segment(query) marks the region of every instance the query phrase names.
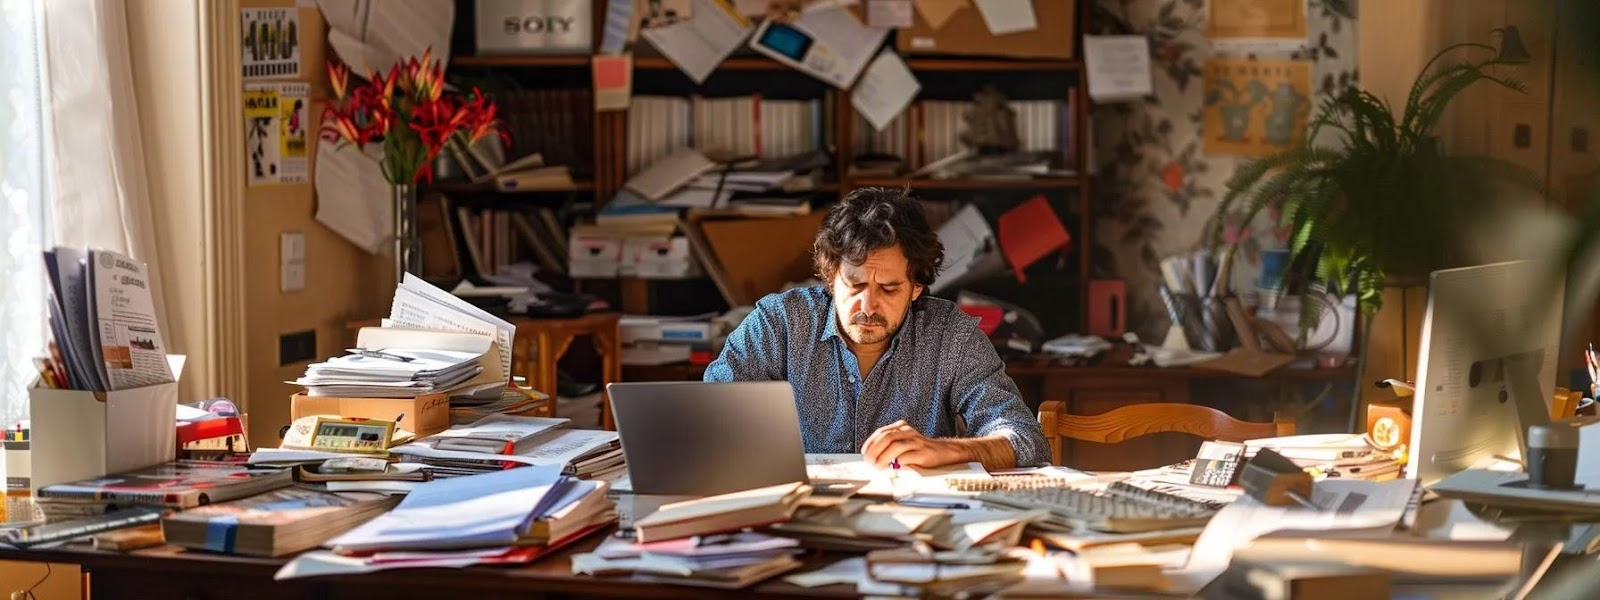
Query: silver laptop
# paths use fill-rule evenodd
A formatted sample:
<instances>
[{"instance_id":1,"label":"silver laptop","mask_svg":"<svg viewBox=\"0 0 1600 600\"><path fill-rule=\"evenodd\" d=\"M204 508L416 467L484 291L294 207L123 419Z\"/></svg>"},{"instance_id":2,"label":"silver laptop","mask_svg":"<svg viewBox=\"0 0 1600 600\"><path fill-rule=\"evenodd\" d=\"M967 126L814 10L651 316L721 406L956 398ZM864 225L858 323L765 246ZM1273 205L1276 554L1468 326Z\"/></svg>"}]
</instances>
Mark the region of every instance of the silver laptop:
<instances>
[{"instance_id":1,"label":"silver laptop","mask_svg":"<svg viewBox=\"0 0 1600 600\"><path fill-rule=\"evenodd\" d=\"M635 494L710 495L807 480L803 445L793 389L787 381L716 383L690 382L649 382L611 383L606 387Z\"/></svg>"}]
</instances>

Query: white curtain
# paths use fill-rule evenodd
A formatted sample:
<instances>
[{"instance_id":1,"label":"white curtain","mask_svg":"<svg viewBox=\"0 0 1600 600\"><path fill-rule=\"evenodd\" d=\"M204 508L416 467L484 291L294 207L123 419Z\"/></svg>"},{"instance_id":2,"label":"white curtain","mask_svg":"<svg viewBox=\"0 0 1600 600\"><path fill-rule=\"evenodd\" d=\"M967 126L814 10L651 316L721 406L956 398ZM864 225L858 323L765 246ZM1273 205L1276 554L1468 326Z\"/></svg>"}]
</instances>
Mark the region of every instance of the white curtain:
<instances>
[{"instance_id":1,"label":"white curtain","mask_svg":"<svg viewBox=\"0 0 1600 600\"><path fill-rule=\"evenodd\" d=\"M137 106L135 98L125 0L45 0L41 15L45 72L46 128L51 137L48 152L52 160L48 175L53 187L56 241L62 245L100 248L124 253L149 264L157 319L162 325L164 339L174 339L164 302Z\"/></svg>"},{"instance_id":2,"label":"white curtain","mask_svg":"<svg viewBox=\"0 0 1600 600\"><path fill-rule=\"evenodd\" d=\"M32 360L44 351L47 334L45 307L45 283L40 252L50 237L45 166L41 100L41 66L38 52L39 0L0 0L0 241L0 303L0 386L0 424L9 427L26 417L27 387L38 375Z\"/></svg>"}]
</instances>

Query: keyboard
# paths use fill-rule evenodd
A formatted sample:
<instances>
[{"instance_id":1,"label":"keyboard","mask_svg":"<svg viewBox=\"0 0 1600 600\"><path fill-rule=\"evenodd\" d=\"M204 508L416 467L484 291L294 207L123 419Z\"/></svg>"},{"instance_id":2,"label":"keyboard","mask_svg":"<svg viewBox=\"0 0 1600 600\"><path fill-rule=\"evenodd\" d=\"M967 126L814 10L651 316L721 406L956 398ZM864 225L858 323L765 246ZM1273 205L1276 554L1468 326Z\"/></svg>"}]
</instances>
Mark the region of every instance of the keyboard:
<instances>
[{"instance_id":1,"label":"keyboard","mask_svg":"<svg viewBox=\"0 0 1600 600\"><path fill-rule=\"evenodd\" d=\"M1129 533L1204 525L1215 513L1219 506L1145 489L1116 481L1100 492L1063 486L999 490L980 493L978 499L993 506L1018 510L1047 510L1051 516L1051 525L1116 533Z\"/></svg>"}]
</instances>

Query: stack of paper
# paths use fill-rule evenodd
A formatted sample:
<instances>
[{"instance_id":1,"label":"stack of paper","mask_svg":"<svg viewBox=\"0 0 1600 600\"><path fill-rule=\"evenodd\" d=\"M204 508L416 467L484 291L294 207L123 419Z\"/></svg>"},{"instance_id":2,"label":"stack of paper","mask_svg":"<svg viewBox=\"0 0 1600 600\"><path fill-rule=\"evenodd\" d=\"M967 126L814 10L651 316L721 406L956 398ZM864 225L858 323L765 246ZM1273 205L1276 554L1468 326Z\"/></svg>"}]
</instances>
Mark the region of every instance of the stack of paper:
<instances>
[{"instance_id":1,"label":"stack of paper","mask_svg":"<svg viewBox=\"0 0 1600 600\"><path fill-rule=\"evenodd\" d=\"M41 385L47 387L104 392L173 382L175 378L169 364L145 264L115 252L62 247L44 251L44 261L50 286L49 325L53 340L52 356L41 359Z\"/></svg>"},{"instance_id":2,"label":"stack of paper","mask_svg":"<svg viewBox=\"0 0 1600 600\"><path fill-rule=\"evenodd\" d=\"M626 470L617 433L613 431L558 428L538 436L522 450L509 454L488 454L481 452L443 449L435 447L435 438L430 437L419 442L393 448L391 452L406 462L420 463L437 477L449 477L491 472L523 465L548 466L553 465L562 467L566 473L584 479L607 479Z\"/></svg>"},{"instance_id":3,"label":"stack of paper","mask_svg":"<svg viewBox=\"0 0 1600 600\"><path fill-rule=\"evenodd\" d=\"M309 365L305 374L292 383L305 386L309 396L358 397L402 397L452 391L483 371L477 360L483 355L469 352L412 348L384 348L371 350L361 349L351 350L352 354Z\"/></svg>"},{"instance_id":4,"label":"stack of paper","mask_svg":"<svg viewBox=\"0 0 1600 600\"><path fill-rule=\"evenodd\" d=\"M604 528L616 519L614 503L604 497L608 487L602 482L583 482L562 473L561 467L554 465L522 468L420 484L391 511L326 542L332 552L313 552L300 556L280 570L278 578L373 571L382 569L457 566L470 564L531 561L546 552Z\"/></svg>"},{"instance_id":5,"label":"stack of paper","mask_svg":"<svg viewBox=\"0 0 1600 600\"><path fill-rule=\"evenodd\" d=\"M452 427L429 438L433 446L438 449L497 454L516 454L524 452L536 444L540 437L570 424L570 419L517 416L496 414L487 416L469 425Z\"/></svg>"},{"instance_id":6,"label":"stack of paper","mask_svg":"<svg viewBox=\"0 0 1600 600\"><path fill-rule=\"evenodd\" d=\"M1315 434L1256 439L1246 442L1247 452L1252 455L1257 449L1270 448L1317 476L1375 481L1386 481L1398 478L1403 466L1393 451L1379 450L1368 443L1364 434Z\"/></svg>"},{"instance_id":7,"label":"stack of paper","mask_svg":"<svg viewBox=\"0 0 1600 600\"><path fill-rule=\"evenodd\" d=\"M798 551L798 541L756 532L743 532L734 534L688 538L650 543L638 543L612 538L601 544L594 552L575 555L572 560L573 573L600 576L632 574L636 579L695 586L737 589L801 566L794 556Z\"/></svg>"},{"instance_id":8,"label":"stack of paper","mask_svg":"<svg viewBox=\"0 0 1600 600\"><path fill-rule=\"evenodd\" d=\"M497 388L508 386L511 370L512 347L515 330L513 325L407 272L396 291L389 316L384 322L384 328L391 328L466 333L491 336L494 350L487 353L484 360L485 372L479 376L484 383L498 383L498 386L475 387L470 392L492 398L501 396ZM497 372L492 366L498 362Z\"/></svg>"}]
</instances>

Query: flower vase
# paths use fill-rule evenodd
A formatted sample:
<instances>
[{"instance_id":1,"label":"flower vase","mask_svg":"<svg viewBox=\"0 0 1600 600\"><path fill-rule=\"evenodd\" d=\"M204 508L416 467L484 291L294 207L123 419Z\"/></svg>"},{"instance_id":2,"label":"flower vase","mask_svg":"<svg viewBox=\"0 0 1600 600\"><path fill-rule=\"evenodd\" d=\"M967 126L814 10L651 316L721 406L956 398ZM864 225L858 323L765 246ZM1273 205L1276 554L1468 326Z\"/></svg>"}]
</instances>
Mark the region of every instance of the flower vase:
<instances>
[{"instance_id":1,"label":"flower vase","mask_svg":"<svg viewBox=\"0 0 1600 600\"><path fill-rule=\"evenodd\" d=\"M397 184L392 187L392 197L394 205L394 242L395 280L396 284L403 280L404 274L408 272L420 276L421 257L417 239L416 219L417 215L417 190L413 184Z\"/></svg>"}]
</instances>

